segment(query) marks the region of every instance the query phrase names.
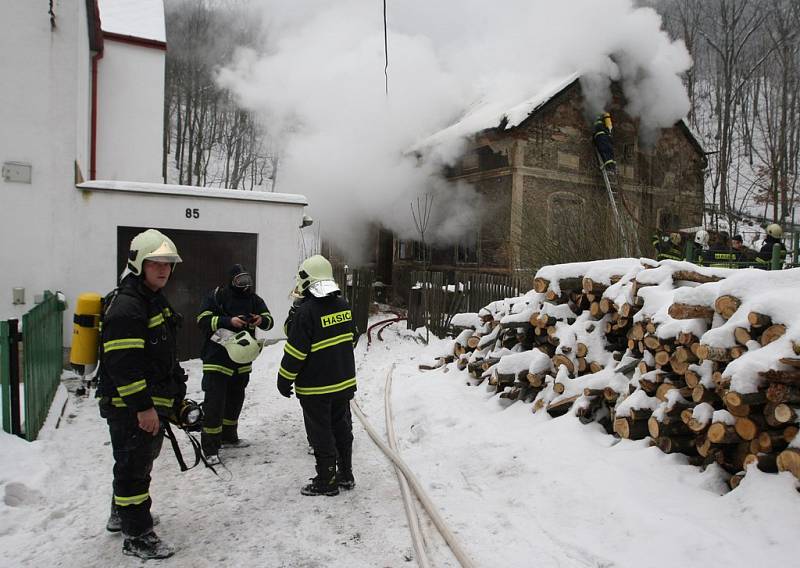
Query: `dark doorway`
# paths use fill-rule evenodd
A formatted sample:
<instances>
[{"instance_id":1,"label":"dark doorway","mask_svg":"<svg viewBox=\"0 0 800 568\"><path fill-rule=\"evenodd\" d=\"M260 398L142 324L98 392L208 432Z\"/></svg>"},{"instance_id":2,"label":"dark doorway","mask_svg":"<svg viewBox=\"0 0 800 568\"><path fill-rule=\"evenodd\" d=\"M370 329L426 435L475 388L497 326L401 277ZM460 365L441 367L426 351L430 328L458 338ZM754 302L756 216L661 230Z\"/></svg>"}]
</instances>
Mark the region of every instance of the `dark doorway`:
<instances>
[{"instance_id":1,"label":"dark doorway","mask_svg":"<svg viewBox=\"0 0 800 568\"><path fill-rule=\"evenodd\" d=\"M249 270L255 280L257 269L257 234L169 229L158 229L174 240L183 261L177 268L164 291L174 309L183 316L184 322L178 337L178 353L181 360L199 357L204 338L196 323L196 317L203 299L217 286L225 283L229 267L235 263L241 263ZM134 236L147 228L137 227L117 227L117 275L121 274L126 265L130 242Z\"/></svg>"}]
</instances>

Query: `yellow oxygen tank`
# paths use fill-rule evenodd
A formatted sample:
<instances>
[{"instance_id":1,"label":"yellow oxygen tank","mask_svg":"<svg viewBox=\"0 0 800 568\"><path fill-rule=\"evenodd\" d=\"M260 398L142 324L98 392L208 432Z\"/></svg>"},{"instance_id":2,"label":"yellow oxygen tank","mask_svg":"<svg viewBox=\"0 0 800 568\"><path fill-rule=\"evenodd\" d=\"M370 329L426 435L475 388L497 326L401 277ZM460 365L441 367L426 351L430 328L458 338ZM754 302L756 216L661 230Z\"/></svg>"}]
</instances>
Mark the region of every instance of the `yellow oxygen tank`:
<instances>
[{"instance_id":1,"label":"yellow oxygen tank","mask_svg":"<svg viewBox=\"0 0 800 568\"><path fill-rule=\"evenodd\" d=\"M613 130L613 126L611 116L607 111L603 115L603 120L604 124L609 131Z\"/></svg>"},{"instance_id":2,"label":"yellow oxygen tank","mask_svg":"<svg viewBox=\"0 0 800 568\"><path fill-rule=\"evenodd\" d=\"M98 293L89 292L78 295L74 317L72 342L70 356L70 365L78 374L83 375L92 370L97 362L99 331L99 320L101 312L101 297Z\"/></svg>"}]
</instances>

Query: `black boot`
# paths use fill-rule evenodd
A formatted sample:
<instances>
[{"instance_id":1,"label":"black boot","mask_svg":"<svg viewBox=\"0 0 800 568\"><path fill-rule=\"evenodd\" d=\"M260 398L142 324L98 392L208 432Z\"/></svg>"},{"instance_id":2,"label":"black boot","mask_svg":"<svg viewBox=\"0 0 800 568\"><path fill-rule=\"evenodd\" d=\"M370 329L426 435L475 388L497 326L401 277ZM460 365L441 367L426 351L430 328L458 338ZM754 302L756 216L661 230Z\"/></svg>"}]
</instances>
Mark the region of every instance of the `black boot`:
<instances>
[{"instance_id":1,"label":"black boot","mask_svg":"<svg viewBox=\"0 0 800 568\"><path fill-rule=\"evenodd\" d=\"M350 490L355 487L355 482L352 470L352 447L348 448L338 448L337 467L337 473L336 475L339 489Z\"/></svg>"},{"instance_id":2,"label":"black boot","mask_svg":"<svg viewBox=\"0 0 800 568\"><path fill-rule=\"evenodd\" d=\"M301 494L308 496L315 496L319 495L334 496L339 494L339 490L337 482L335 461L331 460L327 460L317 464L316 468L317 472L317 476L311 479L311 483L304 486L301 490Z\"/></svg>"},{"instance_id":3,"label":"black boot","mask_svg":"<svg viewBox=\"0 0 800 568\"><path fill-rule=\"evenodd\" d=\"M120 516L116 505L112 496L110 515L107 522L106 530L110 532L117 532L121 531L122 527L122 521Z\"/></svg>"},{"instance_id":4,"label":"black boot","mask_svg":"<svg viewBox=\"0 0 800 568\"><path fill-rule=\"evenodd\" d=\"M111 509L109 518L107 522L106 529L107 531L116 533L122 531L122 521L119 514L119 510L112 498ZM150 513L151 515L153 526L157 526L160 521L159 515Z\"/></svg>"},{"instance_id":5,"label":"black boot","mask_svg":"<svg viewBox=\"0 0 800 568\"><path fill-rule=\"evenodd\" d=\"M154 559L167 558L173 555L175 551L173 547L163 542L152 530L142 535L131 537L126 535L123 545L123 553L127 555L134 556L145 559Z\"/></svg>"}]
</instances>

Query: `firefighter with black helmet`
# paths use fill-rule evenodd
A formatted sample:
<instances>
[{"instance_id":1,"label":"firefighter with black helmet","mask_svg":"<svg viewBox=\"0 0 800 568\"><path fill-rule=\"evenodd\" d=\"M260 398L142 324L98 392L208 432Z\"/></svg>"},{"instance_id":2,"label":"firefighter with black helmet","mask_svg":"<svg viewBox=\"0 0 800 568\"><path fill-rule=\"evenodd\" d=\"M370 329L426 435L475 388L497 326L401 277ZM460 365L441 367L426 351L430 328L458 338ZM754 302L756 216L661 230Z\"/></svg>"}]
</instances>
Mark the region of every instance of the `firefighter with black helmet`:
<instances>
[{"instance_id":1,"label":"firefighter with black helmet","mask_svg":"<svg viewBox=\"0 0 800 568\"><path fill-rule=\"evenodd\" d=\"M263 299L255 293L253 277L242 264L234 264L229 271L227 285L216 288L203 302L197 323L205 333L205 341L202 349L203 371L202 388L204 392L203 410L204 416L200 442L209 464L219 463L219 447L243 447L249 444L238 436L238 421L243 405L252 367L252 363L260 353L263 342L255 338L255 328L267 331L273 327L273 319Z\"/></svg>"},{"instance_id":2,"label":"firefighter with black helmet","mask_svg":"<svg viewBox=\"0 0 800 568\"><path fill-rule=\"evenodd\" d=\"M184 399L186 375L177 361L176 334L180 320L161 291L167 283L176 264L182 261L172 240L157 230L149 229L135 236L131 242L128 263L118 288L105 298L102 318L100 363L97 393L101 414L108 422L114 459L113 502L106 530L124 533L123 553L143 558L165 558L174 554L174 549L159 538L154 531L149 489L153 462L159 454L163 440L162 423Z\"/></svg>"},{"instance_id":3,"label":"firefighter with black helmet","mask_svg":"<svg viewBox=\"0 0 800 568\"><path fill-rule=\"evenodd\" d=\"M300 490L303 495L337 495L340 489L352 489L355 485L352 469L352 423L349 403L356 389L355 364L353 349L354 329L351 310L334 279L330 262L321 255L315 255L305 260L299 268L293 293L299 300L293 308L287 323L287 339L277 379L277 388L283 396L290 398L293 388L302 408L307 436L313 448L316 462L316 476Z\"/></svg>"}]
</instances>

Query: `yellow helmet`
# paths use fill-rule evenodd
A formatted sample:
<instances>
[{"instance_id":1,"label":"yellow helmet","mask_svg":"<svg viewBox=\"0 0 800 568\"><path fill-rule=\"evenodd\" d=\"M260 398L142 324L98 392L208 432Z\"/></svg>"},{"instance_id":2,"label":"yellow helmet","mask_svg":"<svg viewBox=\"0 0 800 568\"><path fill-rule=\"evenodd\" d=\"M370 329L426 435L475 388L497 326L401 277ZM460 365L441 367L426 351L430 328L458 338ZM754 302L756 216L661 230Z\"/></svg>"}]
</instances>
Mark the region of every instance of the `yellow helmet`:
<instances>
[{"instance_id":1,"label":"yellow helmet","mask_svg":"<svg viewBox=\"0 0 800 568\"><path fill-rule=\"evenodd\" d=\"M779 239L783 236L783 231L780 225L776 224L777 223L772 223L766 227L766 231L768 235L774 238Z\"/></svg>"},{"instance_id":2,"label":"yellow helmet","mask_svg":"<svg viewBox=\"0 0 800 568\"><path fill-rule=\"evenodd\" d=\"M257 340L247 331L240 331L224 342L223 345L231 360L239 364L247 364L252 362L257 358L261 351L263 346L263 340Z\"/></svg>"},{"instance_id":3,"label":"yellow helmet","mask_svg":"<svg viewBox=\"0 0 800 568\"><path fill-rule=\"evenodd\" d=\"M681 241L681 236L679 233L673 232L674 233L670 233L669 237L671 242L675 245L680 245Z\"/></svg>"},{"instance_id":4,"label":"yellow helmet","mask_svg":"<svg viewBox=\"0 0 800 568\"><path fill-rule=\"evenodd\" d=\"M127 267L134 274L139 276L142 272L142 267L144 260L167 262L174 264L182 262L175 245L171 239L159 231L154 229L149 229L133 237L130 246Z\"/></svg>"},{"instance_id":5,"label":"yellow helmet","mask_svg":"<svg viewBox=\"0 0 800 568\"><path fill-rule=\"evenodd\" d=\"M331 264L326 258L320 255L314 255L305 260L299 268L296 278L295 294L301 295L308 290L314 297L323 297L340 290L334 279Z\"/></svg>"}]
</instances>

